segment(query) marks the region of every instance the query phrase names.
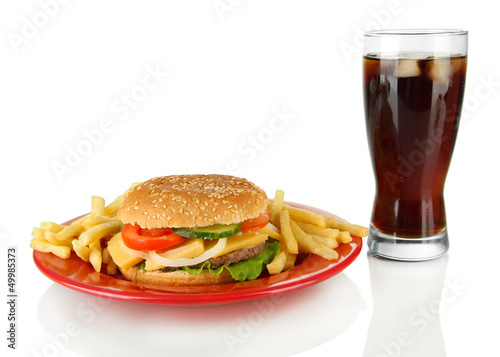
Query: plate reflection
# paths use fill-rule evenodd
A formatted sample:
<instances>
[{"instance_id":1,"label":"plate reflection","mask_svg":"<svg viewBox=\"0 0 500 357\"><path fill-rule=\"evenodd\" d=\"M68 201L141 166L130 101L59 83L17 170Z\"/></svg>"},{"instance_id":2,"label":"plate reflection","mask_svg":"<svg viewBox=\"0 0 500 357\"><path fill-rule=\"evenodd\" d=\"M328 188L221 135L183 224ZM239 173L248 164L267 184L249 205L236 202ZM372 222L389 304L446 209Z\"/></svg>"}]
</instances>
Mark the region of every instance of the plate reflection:
<instances>
[{"instance_id":1,"label":"plate reflection","mask_svg":"<svg viewBox=\"0 0 500 357\"><path fill-rule=\"evenodd\" d=\"M368 258L373 301L373 311L364 351L364 357L423 357L445 357L446 353L439 315L447 301L446 295L443 289L445 282L445 275L448 262L448 254L433 260L417 262L404 262L385 259L368 252Z\"/></svg>"},{"instance_id":2,"label":"plate reflection","mask_svg":"<svg viewBox=\"0 0 500 357\"><path fill-rule=\"evenodd\" d=\"M308 288L264 299L222 305L180 306L139 304L102 298L80 293L56 284L52 285L43 296L38 307L39 322L50 338L45 346L39 346L39 354L44 356L44 350L65 349L87 356L125 356L161 355L184 356L198 355L209 356L251 356L260 355L265 347L266 355L287 356L311 349L330 340L348 328L364 305L357 287L345 274L341 273L333 278Z\"/></svg>"}]
</instances>

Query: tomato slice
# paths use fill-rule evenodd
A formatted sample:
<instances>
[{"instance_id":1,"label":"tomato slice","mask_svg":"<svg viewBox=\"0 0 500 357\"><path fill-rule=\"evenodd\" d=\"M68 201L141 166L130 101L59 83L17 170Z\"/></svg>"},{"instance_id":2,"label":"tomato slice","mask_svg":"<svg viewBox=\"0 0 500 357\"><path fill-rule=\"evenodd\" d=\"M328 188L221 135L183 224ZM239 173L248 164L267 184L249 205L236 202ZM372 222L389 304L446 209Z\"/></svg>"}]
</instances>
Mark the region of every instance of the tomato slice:
<instances>
[{"instance_id":1,"label":"tomato slice","mask_svg":"<svg viewBox=\"0 0 500 357\"><path fill-rule=\"evenodd\" d=\"M253 219L250 219L242 222L240 231L242 232L246 232L254 230L257 230L264 227L269 223L270 219L270 213L267 209L261 215Z\"/></svg>"},{"instance_id":2,"label":"tomato slice","mask_svg":"<svg viewBox=\"0 0 500 357\"><path fill-rule=\"evenodd\" d=\"M127 224L122 230L122 236L124 244L131 249L144 251L155 250L173 247L183 242L184 238L174 233L172 229L168 228L163 228L143 229L137 225Z\"/></svg>"}]
</instances>

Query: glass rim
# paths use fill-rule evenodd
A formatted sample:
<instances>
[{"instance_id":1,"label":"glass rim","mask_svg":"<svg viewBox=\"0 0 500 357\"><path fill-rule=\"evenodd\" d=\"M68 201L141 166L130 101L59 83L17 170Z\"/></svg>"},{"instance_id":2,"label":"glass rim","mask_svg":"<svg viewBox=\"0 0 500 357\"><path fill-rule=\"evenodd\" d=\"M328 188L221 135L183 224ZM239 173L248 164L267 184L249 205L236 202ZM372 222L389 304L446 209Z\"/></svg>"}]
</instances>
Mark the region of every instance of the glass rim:
<instances>
[{"instance_id":1,"label":"glass rim","mask_svg":"<svg viewBox=\"0 0 500 357\"><path fill-rule=\"evenodd\" d=\"M365 31L364 36L368 37L391 36L448 36L467 35L469 31L461 29L442 29L425 28L421 29L391 29L375 30Z\"/></svg>"}]
</instances>

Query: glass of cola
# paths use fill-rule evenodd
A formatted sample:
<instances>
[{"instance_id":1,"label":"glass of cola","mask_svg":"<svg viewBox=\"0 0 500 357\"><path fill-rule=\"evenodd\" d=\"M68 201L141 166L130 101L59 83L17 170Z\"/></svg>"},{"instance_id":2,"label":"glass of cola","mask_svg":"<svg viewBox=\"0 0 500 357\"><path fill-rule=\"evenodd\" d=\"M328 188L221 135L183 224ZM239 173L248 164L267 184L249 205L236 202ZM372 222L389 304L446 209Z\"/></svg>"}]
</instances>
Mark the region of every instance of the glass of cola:
<instances>
[{"instance_id":1,"label":"glass of cola","mask_svg":"<svg viewBox=\"0 0 500 357\"><path fill-rule=\"evenodd\" d=\"M382 30L366 32L364 36L363 65L363 94L367 136L376 183L376 189L368 240L368 247L379 255L396 260L425 260L437 257L445 253L449 245L443 191L458 131L466 78L468 32L463 30L427 29L423 30Z\"/></svg>"}]
</instances>

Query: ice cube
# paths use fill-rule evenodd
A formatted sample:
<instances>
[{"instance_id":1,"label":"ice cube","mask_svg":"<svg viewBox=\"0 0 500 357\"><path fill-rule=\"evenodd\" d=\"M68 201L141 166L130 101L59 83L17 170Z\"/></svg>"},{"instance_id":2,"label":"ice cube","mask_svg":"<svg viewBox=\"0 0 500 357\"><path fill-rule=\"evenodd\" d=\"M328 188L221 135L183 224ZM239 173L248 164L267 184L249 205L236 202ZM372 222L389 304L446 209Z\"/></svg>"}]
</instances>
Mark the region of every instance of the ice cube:
<instances>
[{"instance_id":1,"label":"ice cube","mask_svg":"<svg viewBox=\"0 0 500 357\"><path fill-rule=\"evenodd\" d=\"M421 71L419 66L417 60L411 59L400 59L397 63L397 64L394 70L393 75L397 77L414 77L419 76L421 75Z\"/></svg>"},{"instance_id":2,"label":"ice cube","mask_svg":"<svg viewBox=\"0 0 500 357\"><path fill-rule=\"evenodd\" d=\"M428 73L430 78L434 81L437 81L443 84L447 84L449 80L451 72L450 64L449 61L445 60L436 60L432 62L429 62L429 66L430 68Z\"/></svg>"},{"instance_id":3,"label":"ice cube","mask_svg":"<svg viewBox=\"0 0 500 357\"><path fill-rule=\"evenodd\" d=\"M451 75L460 68L460 61L451 61L451 63L449 59L439 59L429 63L429 67L428 74L431 79L440 82L441 84L448 85Z\"/></svg>"}]
</instances>

